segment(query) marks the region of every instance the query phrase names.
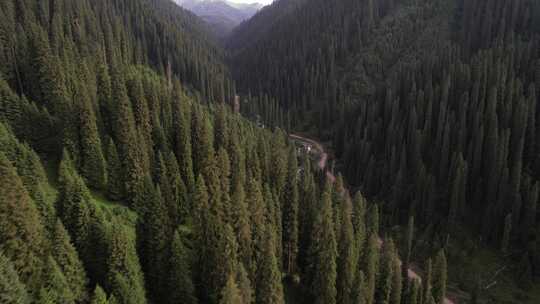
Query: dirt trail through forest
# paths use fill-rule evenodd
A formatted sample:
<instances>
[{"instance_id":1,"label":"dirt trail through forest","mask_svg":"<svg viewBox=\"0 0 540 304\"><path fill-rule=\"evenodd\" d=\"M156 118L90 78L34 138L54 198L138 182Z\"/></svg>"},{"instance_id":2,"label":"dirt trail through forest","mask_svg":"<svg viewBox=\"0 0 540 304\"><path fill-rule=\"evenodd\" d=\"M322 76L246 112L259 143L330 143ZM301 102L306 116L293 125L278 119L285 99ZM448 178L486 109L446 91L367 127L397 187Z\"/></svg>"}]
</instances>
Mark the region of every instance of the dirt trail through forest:
<instances>
[{"instance_id":1,"label":"dirt trail through forest","mask_svg":"<svg viewBox=\"0 0 540 304\"><path fill-rule=\"evenodd\" d=\"M319 160L317 163L319 168L324 171L328 179L333 183L336 179L333 173L326 169L327 164L328 160L328 154L321 143L317 141L300 135L294 134L289 134L290 138L294 140L298 141L310 146L313 149L317 150L319 154ZM410 267L408 270L408 276L410 280L416 279L421 280L421 277L413 270ZM444 298L444 304L456 304L448 298ZM382 248L383 242L379 237L379 243Z\"/></svg>"}]
</instances>

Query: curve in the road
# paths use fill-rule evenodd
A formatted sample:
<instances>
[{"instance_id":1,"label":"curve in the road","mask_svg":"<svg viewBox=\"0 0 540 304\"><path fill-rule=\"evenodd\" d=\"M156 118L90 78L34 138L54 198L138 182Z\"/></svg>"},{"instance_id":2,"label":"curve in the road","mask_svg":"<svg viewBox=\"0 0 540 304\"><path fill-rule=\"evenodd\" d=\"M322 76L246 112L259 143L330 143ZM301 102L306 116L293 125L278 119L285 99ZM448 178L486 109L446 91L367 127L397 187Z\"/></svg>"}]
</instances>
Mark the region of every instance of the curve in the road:
<instances>
[{"instance_id":1,"label":"curve in the road","mask_svg":"<svg viewBox=\"0 0 540 304\"><path fill-rule=\"evenodd\" d=\"M326 169L328 159L328 155L321 143L309 138L300 135L294 134L289 134L290 138L294 140L302 142L309 145L319 152L319 160L317 163L319 168L324 171L328 179L333 183L336 179L333 173ZM413 270L410 267L407 272L408 272L408 277L410 281L416 279L421 281L421 277ZM444 298L444 304L456 304L448 298ZM379 238L379 245L381 248L383 244L383 240Z\"/></svg>"}]
</instances>

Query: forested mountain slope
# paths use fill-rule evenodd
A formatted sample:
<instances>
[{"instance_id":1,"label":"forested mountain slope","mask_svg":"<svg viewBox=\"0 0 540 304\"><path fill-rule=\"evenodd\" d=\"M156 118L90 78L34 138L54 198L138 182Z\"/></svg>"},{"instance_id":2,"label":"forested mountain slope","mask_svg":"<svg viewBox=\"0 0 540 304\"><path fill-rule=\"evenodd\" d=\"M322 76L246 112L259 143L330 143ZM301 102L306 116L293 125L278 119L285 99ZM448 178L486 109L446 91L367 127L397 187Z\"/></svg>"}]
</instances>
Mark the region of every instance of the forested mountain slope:
<instances>
[{"instance_id":1,"label":"forested mountain slope","mask_svg":"<svg viewBox=\"0 0 540 304\"><path fill-rule=\"evenodd\" d=\"M430 229L436 243L445 244L454 237L465 236L502 251L519 265L512 280L528 286L540 273L538 198L540 141L538 125L540 81L540 1L481 0L395 1L390 0L336 1L313 0L307 2L270 25L260 13L250 20L253 27L269 27L265 35L243 38L244 43L231 44L234 56L231 65L241 91L257 91L274 96L289 115L293 127L316 126L313 131L332 142L349 183L358 186L368 198L378 201L388 225L403 224L414 214L419 225ZM461 273L460 280L473 283L478 278Z\"/></svg>"},{"instance_id":2,"label":"forested mountain slope","mask_svg":"<svg viewBox=\"0 0 540 304\"><path fill-rule=\"evenodd\" d=\"M285 285L307 303L402 303L418 303L422 297L429 303L443 302L446 292L446 257L443 249L432 253L435 263L422 281L409 282L402 270L407 268L414 228L411 224L403 241L388 236L380 249L378 205L370 205L359 192L350 198L341 177L331 185L320 171L311 168L311 158L297 148L280 129L260 127L228 109L235 90L218 48L214 47L195 17L166 0L5 0L0 5L0 303L127 303L281 304L285 302ZM404 248L403 269L396 248Z\"/></svg>"}]
</instances>

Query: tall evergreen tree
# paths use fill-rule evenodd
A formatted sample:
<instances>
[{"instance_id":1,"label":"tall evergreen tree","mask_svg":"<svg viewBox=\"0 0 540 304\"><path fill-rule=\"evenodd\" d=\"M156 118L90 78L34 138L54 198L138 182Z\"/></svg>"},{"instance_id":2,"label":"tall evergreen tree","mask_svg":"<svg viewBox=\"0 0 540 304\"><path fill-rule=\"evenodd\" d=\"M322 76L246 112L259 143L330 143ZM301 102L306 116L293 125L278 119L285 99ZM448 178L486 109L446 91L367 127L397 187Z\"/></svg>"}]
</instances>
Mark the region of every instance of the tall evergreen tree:
<instances>
[{"instance_id":1,"label":"tall evergreen tree","mask_svg":"<svg viewBox=\"0 0 540 304\"><path fill-rule=\"evenodd\" d=\"M192 280L191 261L191 253L185 245L179 232L176 231L172 240L170 256L169 261L170 265L168 271L167 289L169 293L167 297L168 299L167 303L178 303L180 302L188 304L194 304L198 303L197 299L195 296L195 288Z\"/></svg>"},{"instance_id":2,"label":"tall evergreen tree","mask_svg":"<svg viewBox=\"0 0 540 304\"><path fill-rule=\"evenodd\" d=\"M72 244L69 236L62 223L58 220L54 228L52 240L52 250L51 254L57 263L64 276L75 299L79 301L83 301L88 298L87 289L87 282L86 275L82 263L79 259L78 253Z\"/></svg>"},{"instance_id":3,"label":"tall evergreen tree","mask_svg":"<svg viewBox=\"0 0 540 304\"><path fill-rule=\"evenodd\" d=\"M433 296L436 303L443 303L444 299L446 295L447 279L447 263L445 253L442 249L437 256L433 273Z\"/></svg>"},{"instance_id":4,"label":"tall evergreen tree","mask_svg":"<svg viewBox=\"0 0 540 304\"><path fill-rule=\"evenodd\" d=\"M13 267L12 262L1 253L0 254L0 302L8 304L25 304L30 303L30 298L27 291L26 286L21 282L17 273Z\"/></svg>"},{"instance_id":5,"label":"tall evergreen tree","mask_svg":"<svg viewBox=\"0 0 540 304\"><path fill-rule=\"evenodd\" d=\"M284 269L290 274L294 273L296 269L298 250L299 225L298 223L299 203L298 180L298 172L297 157L294 148L290 148L288 163L288 167L287 178L283 195L282 203L283 217L282 215L283 227L282 236L283 246L283 261Z\"/></svg>"},{"instance_id":6,"label":"tall evergreen tree","mask_svg":"<svg viewBox=\"0 0 540 304\"><path fill-rule=\"evenodd\" d=\"M13 268L17 271L22 282L28 284L33 287L40 274L40 270L42 263L44 240L44 231L37 211L34 204L29 196L13 166L3 153L0 153L0 182L3 186L0 189L0 221L0 250L6 257L12 261Z\"/></svg>"},{"instance_id":7,"label":"tall evergreen tree","mask_svg":"<svg viewBox=\"0 0 540 304\"><path fill-rule=\"evenodd\" d=\"M261 257L260 266L257 273L256 296L256 303L267 304L285 304L283 289L283 286L281 280L281 273L278 266L278 262L275 253L274 234L271 229L273 228L268 226L266 228L263 253Z\"/></svg>"},{"instance_id":8,"label":"tall evergreen tree","mask_svg":"<svg viewBox=\"0 0 540 304\"><path fill-rule=\"evenodd\" d=\"M226 285L223 288L221 294L220 304L242 304L243 300L239 289L235 281L234 275L232 274L228 277Z\"/></svg>"},{"instance_id":9,"label":"tall evergreen tree","mask_svg":"<svg viewBox=\"0 0 540 304\"><path fill-rule=\"evenodd\" d=\"M354 231L352 221L352 206L350 198L347 197L341 205L341 222L338 246L337 275L337 303L341 303L345 304L352 303L352 292L354 280L356 262L355 257L356 259L355 251L357 247L355 246Z\"/></svg>"},{"instance_id":10,"label":"tall evergreen tree","mask_svg":"<svg viewBox=\"0 0 540 304\"><path fill-rule=\"evenodd\" d=\"M336 239L334 233L331 195L332 189L328 182L323 193L320 204L321 209L315 220L313 231L314 234L311 243L313 255L313 265L314 269L311 290L313 291L314 303L321 303L329 304L336 303L336 286L337 268L336 264L337 250Z\"/></svg>"},{"instance_id":11,"label":"tall evergreen tree","mask_svg":"<svg viewBox=\"0 0 540 304\"><path fill-rule=\"evenodd\" d=\"M94 290L93 294L91 298L91 304L107 304L109 303L107 299L106 293L103 290L99 285L97 285Z\"/></svg>"},{"instance_id":12,"label":"tall evergreen tree","mask_svg":"<svg viewBox=\"0 0 540 304\"><path fill-rule=\"evenodd\" d=\"M88 94L82 86L78 90L81 106L80 104L79 116L80 120L81 156L81 173L87 181L88 185L100 189L104 188L107 183L107 165L103 154L101 141L97 126L95 113L91 103L90 102Z\"/></svg>"}]
</instances>

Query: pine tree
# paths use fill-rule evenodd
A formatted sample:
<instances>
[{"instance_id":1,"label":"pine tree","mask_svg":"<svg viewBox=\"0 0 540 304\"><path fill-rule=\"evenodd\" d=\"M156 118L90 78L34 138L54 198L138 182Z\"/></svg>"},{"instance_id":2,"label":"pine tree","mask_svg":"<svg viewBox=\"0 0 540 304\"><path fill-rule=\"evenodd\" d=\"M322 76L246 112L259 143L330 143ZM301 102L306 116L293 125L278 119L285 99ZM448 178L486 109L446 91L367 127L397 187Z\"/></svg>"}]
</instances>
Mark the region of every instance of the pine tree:
<instances>
[{"instance_id":1,"label":"pine tree","mask_svg":"<svg viewBox=\"0 0 540 304\"><path fill-rule=\"evenodd\" d=\"M195 185L195 180L192 156L191 119L191 115L190 106L185 96L179 93L177 98L181 100L177 100L173 109L175 128L176 132L175 139L175 152L178 159L181 170L182 177L187 188L190 193L193 193ZM175 82L174 93L181 89L179 84Z\"/></svg>"},{"instance_id":2,"label":"pine tree","mask_svg":"<svg viewBox=\"0 0 540 304\"><path fill-rule=\"evenodd\" d=\"M221 207L223 209L219 212L224 216L223 221L229 222L231 218L231 205L230 190L231 186L230 183L231 171L229 155L226 149L222 147L218 150L217 159L217 166L219 174L220 185L221 201Z\"/></svg>"},{"instance_id":3,"label":"pine tree","mask_svg":"<svg viewBox=\"0 0 540 304\"><path fill-rule=\"evenodd\" d=\"M336 303L336 279L337 275L336 264L337 249L336 240L334 233L331 194L331 186L327 183L321 199L321 209L315 221L314 228L314 237L312 240L312 245L314 248L314 259L313 263L315 268L311 290L314 292L314 303L327 304L331 304Z\"/></svg>"},{"instance_id":4,"label":"pine tree","mask_svg":"<svg viewBox=\"0 0 540 304\"><path fill-rule=\"evenodd\" d=\"M266 227L264 246L259 267L257 271L256 292L256 303L267 304L285 304L284 298L283 287L281 280L281 273L278 266L278 262L275 253L274 234L271 230L271 227Z\"/></svg>"},{"instance_id":5,"label":"pine tree","mask_svg":"<svg viewBox=\"0 0 540 304\"><path fill-rule=\"evenodd\" d=\"M0 226L0 250L6 257L12 261L13 268L17 271L22 282L29 283L29 281L37 279L42 263L40 259L43 255L44 238L42 225L40 221L38 212L11 163L4 154L0 152L0 184L3 185L0 189Z\"/></svg>"},{"instance_id":6,"label":"pine tree","mask_svg":"<svg viewBox=\"0 0 540 304\"><path fill-rule=\"evenodd\" d=\"M221 299L219 303L222 304L242 304L244 303L239 289L235 281L234 275L230 274L228 277L226 285L223 288L221 294Z\"/></svg>"},{"instance_id":7,"label":"pine tree","mask_svg":"<svg viewBox=\"0 0 540 304\"><path fill-rule=\"evenodd\" d=\"M447 263L445 253L442 249L437 256L433 273L433 296L436 303L443 303L444 299L446 295L447 275Z\"/></svg>"},{"instance_id":8,"label":"pine tree","mask_svg":"<svg viewBox=\"0 0 540 304\"><path fill-rule=\"evenodd\" d=\"M44 280L43 279L44 284L40 290L38 303L75 303L76 299L70 288L69 284L67 280L60 269L57 264L52 257L49 257L47 261L46 274Z\"/></svg>"},{"instance_id":9,"label":"pine tree","mask_svg":"<svg viewBox=\"0 0 540 304\"><path fill-rule=\"evenodd\" d=\"M107 266L106 284L107 290L111 290L111 296L114 296L119 303L132 304L143 304L147 303L144 285L144 278L136 251L134 242L129 237L125 227L118 223L111 223L116 229L107 231L108 243L108 249L106 262Z\"/></svg>"},{"instance_id":10,"label":"pine tree","mask_svg":"<svg viewBox=\"0 0 540 304\"><path fill-rule=\"evenodd\" d=\"M198 302L195 296L195 288L192 279L192 274L190 262L191 262L191 253L187 247L185 246L179 231L176 231L172 240L168 272L169 273L167 285L167 289L169 293L167 297L168 299L167 303L178 303L180 302L188 304L195 304Z\"/></svg>"},{"instance_id":11,"label":"pine tree","mask_svg":"<svg viewBox=\"0 0 540 304\"><path fill-rule=\"evenodd\" d=\"M245 268L242 263L239 263L236 273L236 281L238 282L238 286L242 300L242 304L248 304L252 303L253 297L253 292L250 280L249 279L248 274Z\"/></svg>"},{"instance_id":12,"label":"pine tree","mask_svg":"<svg viewBox=\"0 0 540 304\"><path fill-rule=\"evenodd\" d=\"M198 230L197 239L197 251L198 259L197 263L198 285L202 288L198 290L199 299L202 301L208 301L211 303L217 303L219 298L220 293L229 270L225 274L217 269L225 268L224 261L222 257L224 253L220 250L224 248L222 241L224 226L220 219L215 212L215 206L211 206L209 202L209 197L204 179L201 174L199 176L194 196L195 214L196 214L195 221Z\"/></svg>"},{"instance_id":13,"label":"pine tree","mask_svg":"<svg viewBox=\"0 0 540 304\"><path fill-rule=\"evenodd\" d=\"M30 303L30 298L27 292L26 287L19 279L19 277L12 264L11 261L0 252L0 302L8 304L26 304Z\"/></svg>"},{"instance_id":14,"label":"pine tree","mask_svg":"<svg viewBox=\"0 0 540 304\"><path fill-rule=\"evenodd\" d=\"M414 236L414 216L409 216L406 234L406 238L404 246L405 258L401 266L401 274L403 278L403 290L405 291L409 289L409 285L408 272L409 267L412 256L412 247Z\"/></svg>"},{"instance_id":15,"label":"pine tree","mask_svg":"<svg viewBox=\"0 0 540 304\"><path fill-rule=\"evenodd\" d=\"M360 270L358 270L355 279L355 284L353 288L352 289L352 303L357 304L364 304L369 303L370 299L372 298L368 298L369 294L368 288L365 277L364 272Z\"/></svg>"},{"instance_id":16,"label":"pine tree","mask_svg":"<svg viewBox=\"0 0 540 304\"><path fill-rule=\"evenodd\" d=\"M337 303L341 303L345 304L352 303L352 294L353 282L355 273L354 273L356 264L354 231L352 221L352 206L350 198L347 197L341 205L341 230L338 244L337 277Z\"/></svg>"},{"instance_id":17,"label":"pine tree","mask_svg":"<svg viewBox=\"0 0 540 304\"><path fill-rule=\"evenodd\" d=\"M107 165L102 150L102 145L97 126L95 114L89 99L88 98L88 94L82 86L78 89L81 107L79 111L80 125L81 151L81 173L85 178L89 186L101 189L107 185Z\"/></svg>"},{"instance_id":18,"label":"pine tree","mask_svg":"<svg viewBox=\"0 0 540 304\"><path fill-rule=\"evenodd\" d=\"M421 296L421 290L420 283L416 278L410 285L405 303L408 304L418 304L422 302L420 302Z\"/></svg>"},{"instance_id":19,"label":"pine tree","mask_svg":"<svg viewBox=\"0 0 540 304\"><path fill-rule=\"evenodd\" d=\"M283 237L283 262L284 268L290 275L296 272L298 249L298 242L299 226L298 222L299 204L298 179L297 177L298 173L297 157L294 148L290 148L288 163L288 167L287 178L283 195L282 206L283 211L282 222L283 229L282 233Z\"/></svg>"},{"instance_id":20,"label":"pine tree","mask_svg":"<svg viewBox=\"0 0 540 304\"><path fill-rule=\"evenodd\" d=\"M396 252L394 244L392 239L384 241L383 252L380 264L380 272L378 277L378 281L376 289L376 302L381 304L390 303L391 294L392 290L392 280L394 276L394 267L396 256Z\"/></svg>"},{"instance_id":21,"label":"pine tree","mask_svg":"<svg viewBox=\"0 0 540 304\"><path fill-rule=\"evenodd\" d=\"M391 289L390 302L392 304L400 304L402 300L403 294L402 295L403 287L403 279L401 271L401 264L402 264L398 257L396 251L395 255L394 262L393 268L394 266L392 281ZM408 280L408 277L405 277L405 280Z\"/></svg>"},{"instance_id":22,"label":"pine tree","mask_svg":"<svg viewBox=\"0 0 540 304\"><path fill-rule=\"evenodd\" d=\"M91 304L108 304L106 293L103 290L98 284L95 289L91 298Z\"/></svg>"},{"instance_id":23,"label":"pine tree","mask_svg":"<svg viewBox=\"0 0 540 304\"><path fill-rule=\"evenodd\" d=\"M379 239L377 235L372 234L369 239L366 250L363 265L363 269L365 269L366 277L367 293L366 298L369 303L374 303L374 300L376 288L376 284L379 271Z\"/></svg>"},{"instance_id":24,"label":"pine tree","mask_svg":"<svg viewBox=\"0 0 540 304\"><path fill-rule=\"evenodd\" d=\"M255 279L258 272L258 268L261 264L261 260L265 249L265 234L266 236L265 228L266 220L265 216L266 212L261 187L259 183L256 179L250 178L252 179L248 179L248 189L246 198L249 209L251 227L252 245L252 260L250 272L250 277L252 282L256 283Z\"/></svg>"},{"instance_id":25,"label":"pine tree","mask_svg":"<svg viewBox=\"0 0 540 304\"><path fill-rule=\"evenodd\" d=\"M237 184L234 188L232 198L231 197L232 207L231 214L233 228L234 228L239 247L239 253L238 251L239 260L244 266L248 270L252 269L252 234L250 222L250 215L248 211L248 207L244 190L244 187L241 181L237 180Z\"/></svg>"},{"instance_id":26,"label":"pine tree","mask_svg":"<svg viewBox=\"0 0 540 304\"><path fill-rule=\"evenodd\" d=\"M112 90L113 94L112 98L116 106L116 125L114 126L115 134L115 140L118 145L119 158L121 161L123 186L129 202L132 203L136 197L136 192L142 183L144 176L140 149L143 148L138 145L136 128L131 104L127 95L127 91L124 80L119 71L115 70L112 74Z\"/></svg>"},{"instance_id":27,"label":"pine tree","mask_svg":"<svg viewBox=\"0 0 540 304\"><path fill-rule=\"evenodd\" d=\"M112 199L117 200L121 198L123 194L123 188L121 174L122 169L121 164L117 150L116 146L112 138L108 138L106 149L107 161L107 195Z\"/></svg>"},{"instance_id":28,"label":"pine tree","mask_svg":"<svg viewBox=\"0 0 540 304\"><path fill-rule=\"evenodd\" d=\"M79 258L77 251L71 243L70 237L61 222L58 220L55 226L52 239L52 255L63 274L75 299L83 301L88 297L86 288L87 283L86 274L84 270L83 265Z\"/></svg>"},{"instance_id":29,"label":"pine tree","mask_svg":"<svg viewBox=\"0 0 540 304\"><path fill-rule=\"evenodd\" d=\"M160 190L155 190L149 177L144 180L144 187L143 194L139 194L143 200L144 207L140 207L141 222L138 228L138 238L140 241L140 248L141 266L146 275L149 296L156 301L163 301L165 294L164 288L165 286L165 279L163 275L166 271L166 255L170 234L169 230L170 224L168 220L168 216L167 211L164 205Z\"/></svg>"},{"instance_id":30,"label":"pine tree","mask_svg":"<svg viewBox=\"0 0 540 304\"><path fill-rule=\"evenodd\" d=\"M432 294L433 284L433 273L432 260L428 259L426 263L425 269L425 273L423 283L423 293L422 297L425 304L427 302L432 298L433 298Z\"/></svg>"},{"instance_id":31,"label":"pine tree","mask_svg":"<svg viewBox=\"0 0 540 304\"><path fill-rule=\"evenodd\" d=\"M370 235L378 235L379 233L379 209L377 204L373 204L369 210L369 214L367 217L367 225L366 223L367 229L367 234Z\"/></svg>"}]
</instances>

